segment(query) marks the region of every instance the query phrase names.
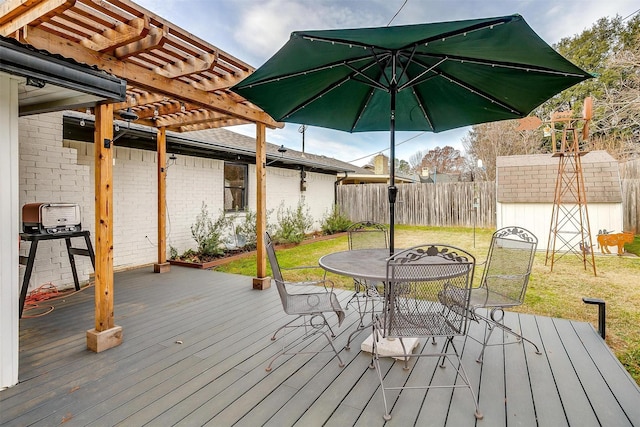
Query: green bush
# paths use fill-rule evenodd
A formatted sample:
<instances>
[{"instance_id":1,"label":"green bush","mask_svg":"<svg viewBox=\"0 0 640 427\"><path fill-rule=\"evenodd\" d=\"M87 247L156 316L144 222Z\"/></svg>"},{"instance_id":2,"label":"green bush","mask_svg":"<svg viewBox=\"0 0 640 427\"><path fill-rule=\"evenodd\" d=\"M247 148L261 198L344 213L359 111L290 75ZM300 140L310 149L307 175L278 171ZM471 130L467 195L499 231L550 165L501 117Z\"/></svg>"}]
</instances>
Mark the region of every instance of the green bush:
<instances>
[{"instance_id":1,"label":"green bush","mask_svg":"<svg viewBox=\"0 0 640 427\"><path fill-rule=\"evenodd\" d=\"M321 225L321 229L324 235L331 235L340 232L346 231L352 223L348 217L343 213L337 205L333 205L331 212L324 215Z\"/></svg>"},{"instance_id":2,"label":"green bush","mask_svg":"<svg viewBox=\"0 0 640 427\"><path fill-rule=\"evenodd\" d=\"M191 227L192 236L197 244L197 250L199 254L209 256L221 255L224 253L223 240L224 229L231 226L231 219L226 217L224 211L214 222L209 215L206 203L203 200L200 213L197 215L195 223Z\"/></svg>"},{"instance_id":3,"label":"green bush","mask_svg":"<svg viewBox=\"0 0 640 427\"><path fill-rule=\"evenodd\" d=\"M257 244L257 213L249 210L246 213L242 222L236 226L236 237L238 246L247 249L255 249Z\"/></svg>"},{"instance_id":4,"label":"green bush","mask_svg":"<svg viewBox=\"0 0 640 427\"><path fill-rule=\"evenodd\" d=\"M289 208L285 208L282 202L277 212L277 229L274 236L274 240L279 243L298 243L302 242L307 232L313 224L313 220L309 212L309 208L305 205L303 201L299 201L295 209Z\"/></svg>"},{"instance_id":5,"label":"green bush","mask_svg":"<svg viewBox=\"0 0 640 427\"><path fill-rule=\"evenodd\" d=\"M176 259L178 256L178 249L171 245L169 247L170 259Z\"/></svg>"}]
</instances>

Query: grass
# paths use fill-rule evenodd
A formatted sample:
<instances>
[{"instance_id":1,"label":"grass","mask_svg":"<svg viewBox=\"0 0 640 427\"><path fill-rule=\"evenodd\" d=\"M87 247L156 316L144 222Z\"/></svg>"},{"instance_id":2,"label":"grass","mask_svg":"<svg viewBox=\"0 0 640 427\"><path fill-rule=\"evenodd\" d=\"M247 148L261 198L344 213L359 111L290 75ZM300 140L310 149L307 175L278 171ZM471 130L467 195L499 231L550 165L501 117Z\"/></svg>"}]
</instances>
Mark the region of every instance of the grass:
<instances>
[{"instance_id":1,"label":"grass","mask_svg":"<svg viewBox=\"0 0 640 427\"><path fill-rule=\"evenodd\" d=\"M634 379L640 385L640 302L640 258L634 256L596 255L597 277L591 267L584 268L581 257L572 254L556 255L553 272L545 262L546 254L540 250L536 255L524 305L513 310L521 312L588 322L597 327L598 307L582 303L582 297L602 298L607 304L607 343ZM473 254L479 263L486 257L493 230L481 229L474 230L467 228L456 228L397 226L395 233L395 248L404 248L427 242L445 243L462 248ZM334 239L315 242L278 251L279 262L283 268L305 265L316 266L319 258L324 254L348 249L346 235ZM256 255L218 267L218 271L254 276L256 269ZM292 281L317 279L325 273L317 268L284 271L285 278ZM334 282L336 287L352 289L352 279L328 274L328 278ZM625 246L627 251L640 256L640 236L636 236L634 242ZM480 267L475 276L476 281L481 278Z\"/></svg>"}]
</instances>

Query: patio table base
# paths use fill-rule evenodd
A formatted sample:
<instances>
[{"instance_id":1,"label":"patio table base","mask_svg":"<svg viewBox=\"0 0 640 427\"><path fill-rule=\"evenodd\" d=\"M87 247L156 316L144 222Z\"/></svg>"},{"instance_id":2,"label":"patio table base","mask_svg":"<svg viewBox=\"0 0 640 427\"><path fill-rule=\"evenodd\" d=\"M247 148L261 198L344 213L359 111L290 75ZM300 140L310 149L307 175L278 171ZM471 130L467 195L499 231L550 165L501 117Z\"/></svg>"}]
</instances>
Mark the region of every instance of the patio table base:
<instances>
[{"instance_id":1,"label":"patio table base","mask_svg":"<svg viewBox=\"0 0 640 427\"><path fill-rule=\"evenodd\" d=\"M403 353L403 349L400 340L396 338L380 338L377 344L377 351L380 356L394 356L395 359L404 360ZM419 342L419 338L403 338L406 350L410 353L416 348ZM361 345L361 350L371 353L373 352L373 334L370 334L363 342Z\"/></svg>"}]
</instances>

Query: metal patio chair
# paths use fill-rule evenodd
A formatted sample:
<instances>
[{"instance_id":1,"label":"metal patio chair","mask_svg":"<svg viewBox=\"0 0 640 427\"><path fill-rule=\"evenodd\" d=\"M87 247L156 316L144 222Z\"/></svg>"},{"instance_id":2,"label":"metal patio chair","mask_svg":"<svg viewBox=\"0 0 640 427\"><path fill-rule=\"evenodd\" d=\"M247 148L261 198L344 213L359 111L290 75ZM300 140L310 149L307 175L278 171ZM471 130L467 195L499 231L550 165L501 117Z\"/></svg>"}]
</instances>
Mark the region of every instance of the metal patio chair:
<instances>
[{"instance_id":1,"label":"metal patio chair","mask_svg":"<svg viewBox=\"0 0 640 427\"><path fill-rule=\"evenodd\" d=\"M331 349L325 352L333 351L338 359L340 368L344 365L331 339L335 336L324 313L335 313L338 318L338 327L342 324L345 314L333 290L333 283L326 280L319 280L312 283L318 285L324 285L324 288L320 287L318 292L307 292L295 293L288 290L295 285L309 285L313 282L285 282L279 265L272 240L269 234L265 232L265 245L273 276L285 313L294 317L293 319L277 329L270 340L276 340L277 333L286 329L293 329L283 337L283 350L272 358L266 369L267 373L271 370L273 362L282 355L305 354L318 354L326 351L291 351L304 340L316 334L321 334L325 336ZM303 334L295 336L289 343L285 342L286 337L298 328L302 328Z\"/></svg>"},{"instance_id":2,"label":"metal patio chair","mask_svg":"<svg viewBox=\"0 0 640 427\"><path fill-rule=\"evenodd\" d=\"M374 306L376 303L381 301L384 294L384 283L354 278L354 293L346 304L345 309L349 309L350 304L355 303L359 313L360 319L356 328L349 336L345 348L350 349L351 339L364 330L369 328L373 320ZM388 231L385 225L370 221L363 221L352 224L347 230L349 250L384 248L388 248ZM365 323L364 318L370 313L372 316L371 322Z\"/></svg>"},{"instance_id":3,"label":"metal patio chair","mask_svg":"<svg viewBox=\"0 0 640 427\"><path fill-rule=\"evenodd\" d=\"M372 365L377 371L382 390L385 421L391 418L386 394L390 390L468 387L474 402L476 419L482 418L476 395L462 364L461 356L454 342L454 337L467 336L469 300L475 261L474 257L463 250L446 245L434 244L414 247L395 254L387 262L387 289L383 311L375 316ZM426 357L438 357L433 375L426 375L426 384L409 384L405 378L396 387L384 383L395 375L385 375L380 368L380 357L389 357L404 360L404 368L409 369L409 358ZM455 376L451 384L442 384L435 378L436 385L430 380L436 376L438 369L450 366L455 370ZM429 338L433 345L424 345L422 352L412 353L412 346L407 344L408 338ZM395 339L399 345L396 350L385 350L385 354L381 354L381 339ZM440 352L436 346L436 338L445 338Z\"/></svg>"},{"instance_id":4,"label":"metal patio chair","mask_svg":"<svg viewBox=\"0 0 640 427\"><path fill-rule=\"evenodd\" d=\"M541 354L536 344L504 324L504 308L518 306L523 303L532 267L538 240L530 231L518 226L510 226L499 229L493 234L480 284L471 290L470 305L470 311L473 320L486 322L488 331L482 341L472 338L482 344L482 349L477 359L481 364L487 346L510 344L524 340L534 346L536 354ZM517 341L490 344L489 340L496 327L516 337ZM479 313L479 309L488 309L487 315Z\"/></svg>"}]
</instances>

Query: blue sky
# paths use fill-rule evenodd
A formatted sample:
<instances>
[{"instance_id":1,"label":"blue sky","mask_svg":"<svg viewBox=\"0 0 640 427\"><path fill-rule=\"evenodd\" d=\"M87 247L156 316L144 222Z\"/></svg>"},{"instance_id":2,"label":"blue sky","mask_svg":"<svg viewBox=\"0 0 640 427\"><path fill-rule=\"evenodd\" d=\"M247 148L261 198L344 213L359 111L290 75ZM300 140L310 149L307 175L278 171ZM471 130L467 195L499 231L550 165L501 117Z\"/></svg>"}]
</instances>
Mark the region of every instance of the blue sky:
<instances>
[{"instance_id":1,"label":"blue sky","mask_svg":"<svg viewBox=\"0 0 640 427\"><path fill-rule=\"evenodd\" d=\"M557 43L561 38L578 34L602 17L628 16L639 10L640 4L636 0L406 0L380 0L137 0L138 4L255 67L259 67L287 41L292 31L301 30L385 26L393 19L391 25L400 25L521 14L537 34L549 44ZM385 132L359 133L352 134L309 126L305 134L305 151L363 165L374 155L381 151L388 155L389 135ZM426 152L435 147L449 145L462 150L461 139L470 128L462 128L437 134L399 132L396 136L396 157L407 160L418 151ZM267 130L267 141L300 151L302 138L297 124L287 124L284 129ZM255 125L232 127L227 129L251 136L255 135Z\"/></svg>"}]
</instances>

